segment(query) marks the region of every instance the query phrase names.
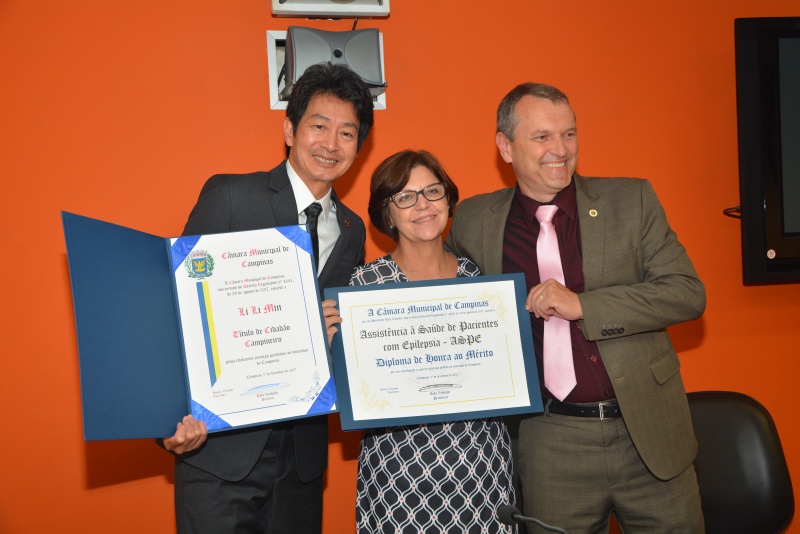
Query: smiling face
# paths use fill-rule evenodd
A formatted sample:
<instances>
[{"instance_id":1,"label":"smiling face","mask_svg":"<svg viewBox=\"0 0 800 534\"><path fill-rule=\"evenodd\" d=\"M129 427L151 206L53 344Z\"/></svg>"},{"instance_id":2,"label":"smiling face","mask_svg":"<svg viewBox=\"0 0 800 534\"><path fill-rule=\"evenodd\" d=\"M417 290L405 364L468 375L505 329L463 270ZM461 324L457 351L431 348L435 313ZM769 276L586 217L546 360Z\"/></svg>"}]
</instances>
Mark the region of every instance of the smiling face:
<instances>
[{"instance_id":1,"label":"smiling face","mask_svg":"<svg viewBox=\"0 0 800 534\"><path fill-rule=\"evenodd\" d=\"M555 103L547 99L530 96L524 96L515 106L515 115L518 121L512 140L499 131L496 135L496 143L504 160L512 165L522 193L541 202L549 202L562 190L569 185L577 165L578 146L575 114L568 103Z\"/></svg>"},{"instance_id":2,"label":"smiling face","mask_svg":"<svg viewBox=\"0 0 800 534\"><path fill-rule=\"evenodd\" d=\"M293 128L291 121L287 118L284 123L285 142L290 147L289 160L293 168L316 198L322 198L332 186L334 181L346 172L355 160L357 153L357 139L359 126L353 104L329 95L322 94L312 98L296 129Z\"/></svg>"},{"instance_id":3,"label":"smiling face","mask_svg":"<svg viewBox=\"0 0 800 534\"><path fill-rule=\"evenodd\" d=\"M399 235L398 241L414 242L423 241L427 242L440 238L446 227L448 220L449 208L446 196L436 201L429 201L423 195L419 194L415 205L409 208L403 209L398 208L393 201L388 204L390 222L395 226ZM408 183L404 186L403 190L421 191L425 187L436 183L440 183L436 176L425 166L417 166L410 171Z\"/></svg>"}]
</instances>

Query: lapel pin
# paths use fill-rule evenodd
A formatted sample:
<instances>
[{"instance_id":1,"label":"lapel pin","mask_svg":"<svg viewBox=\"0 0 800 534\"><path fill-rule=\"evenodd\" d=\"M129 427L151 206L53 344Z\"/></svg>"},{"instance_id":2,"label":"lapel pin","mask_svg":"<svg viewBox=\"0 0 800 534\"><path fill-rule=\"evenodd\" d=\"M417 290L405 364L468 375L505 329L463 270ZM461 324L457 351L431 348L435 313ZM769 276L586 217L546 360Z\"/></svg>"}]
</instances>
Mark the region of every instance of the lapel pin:
<instances>
[{"instance_id":1,"label":"lapel pin","mask_svg":"<svg viewBox=\"0 0 800 534\"><path fill-rule=\"evenodd\" d=\"M350 221L347 219L344 220L344 221L347 228L350 228Z\"/></svg>"},{"instance_id":2,"label":"lapel pin","mask_svg":"<svg viewBox=\"0 0 800 534\"><path fill-rule=\"evenodd\" d=\"M593 209L592 208L589 212L590 217L597 217L598 213L597 210Z\"/></svg>"}]
</instances>

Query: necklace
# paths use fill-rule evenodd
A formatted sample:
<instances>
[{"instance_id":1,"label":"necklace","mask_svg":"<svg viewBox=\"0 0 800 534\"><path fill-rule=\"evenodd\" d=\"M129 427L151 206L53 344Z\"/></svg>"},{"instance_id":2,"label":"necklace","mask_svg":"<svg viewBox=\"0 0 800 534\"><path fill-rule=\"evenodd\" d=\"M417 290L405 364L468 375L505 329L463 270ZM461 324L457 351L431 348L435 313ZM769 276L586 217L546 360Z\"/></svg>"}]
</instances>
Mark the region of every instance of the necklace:
<instances>
[{"instance_id":1,"label":"necklace","mask_svg":"<svg viewBox=\"0 0 800 534\"><path fill-rule=\"evenodd\" d=\"M404 269L409 271L413 274L418 278L422 278L422 276L414 270L407 265L404 258L401 258L401 262L403 265Z\"/></svg>"},{"instance_id":2,"label":"necklace","mask_svg":"<svg viewBox=\"0 0 800 534\"><path fill-rule=\"evenodd\" d=\"M405 258L401 256L400 261L404 267L404 271L409 271L417 278L424 281L425 277L417 272L406 263ZM442 278L446 277L447 271L447 265L445 268L439 270L438 277ZM396 255L392 255L395 257L396 259Z\"/></svg>"}]
</instances>

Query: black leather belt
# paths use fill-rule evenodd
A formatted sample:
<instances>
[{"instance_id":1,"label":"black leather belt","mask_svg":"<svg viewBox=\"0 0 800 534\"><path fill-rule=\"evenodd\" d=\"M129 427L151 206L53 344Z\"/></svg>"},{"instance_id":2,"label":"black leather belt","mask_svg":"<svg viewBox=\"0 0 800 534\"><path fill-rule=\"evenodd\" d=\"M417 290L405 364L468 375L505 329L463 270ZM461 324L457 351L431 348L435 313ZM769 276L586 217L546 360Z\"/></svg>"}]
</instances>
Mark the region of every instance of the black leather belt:
<instances>
[{"instance_id":1,"label":"black leather belt","mask_svg":"<svg viewBox=\"0 0 800 534\"><path fill-rule=\"evenodd\" d=\"M562 403L554 399L542 399L545 406L545 412L549 412L554 414L581 417L593 417L602 420L612 418L621 417L622 413L616 400L612 400L589 404ZM548 402L550 403L548 408Z\"/></svg>"}]
</instances>

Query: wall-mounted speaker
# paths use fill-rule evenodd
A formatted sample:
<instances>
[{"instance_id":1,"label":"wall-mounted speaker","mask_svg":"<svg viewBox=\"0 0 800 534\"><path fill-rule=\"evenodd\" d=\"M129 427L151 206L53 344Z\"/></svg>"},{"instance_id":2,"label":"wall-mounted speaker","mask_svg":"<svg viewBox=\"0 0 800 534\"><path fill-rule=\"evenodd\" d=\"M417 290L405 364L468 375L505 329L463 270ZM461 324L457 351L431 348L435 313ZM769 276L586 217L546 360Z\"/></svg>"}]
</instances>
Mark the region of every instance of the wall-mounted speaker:
<instances>
[{"instance_id":1,"label":"wall-mounted speaker","mask_svg":"<svg viewBox=\"0 0 800 534\"><path fill-rule=\"evenodd\" d=\"M366 29L341 32L333 32L297 26L291 26L287 29L285 51L285 86L280 95L280 100L288 100L294 84L309 66L321 63L344 64L350 67L365 83L370 89L372 96L375 97L385 92L386 84L384 80L380 48L380 35L377 29Z\"/></svg>"},{"instance_id":2,"label":"wall-mounted speaker","mask_svg":"<svg viewBox=\"0 0 800 534\"><path fill-rule=\"evenodd\" d=\"M385 17L390 15L390 0L272 0L272 13L277 16L294 17L330 17L334 18L351 17Z\"/></svg>"}]
</instances>

